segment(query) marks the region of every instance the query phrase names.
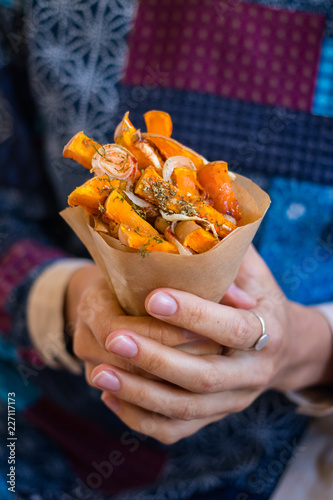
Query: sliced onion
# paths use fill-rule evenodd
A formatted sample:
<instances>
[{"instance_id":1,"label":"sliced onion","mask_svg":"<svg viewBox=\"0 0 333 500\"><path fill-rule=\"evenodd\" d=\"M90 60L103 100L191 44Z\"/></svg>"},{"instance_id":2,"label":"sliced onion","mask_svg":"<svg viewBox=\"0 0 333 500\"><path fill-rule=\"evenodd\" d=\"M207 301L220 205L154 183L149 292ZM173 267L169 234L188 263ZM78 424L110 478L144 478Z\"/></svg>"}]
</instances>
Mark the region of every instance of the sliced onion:
<instances>
[{"instance_id":1,"label":"sliced onion","mask_svg":"<svg viewBox=\"0 0 333 500\"><path fill-rule=\"evenodd\" d=\"M96 175L102 175L106 174L113 178L121 180L134 179L137 173L137 159L125 148L115 144L108 144L101 147L94 155L92 159L92 169Z\"/></svg>"},{"instance_id":2,"label":"sliced onion","mask_svg":"<svg viewBox=\"0 0 333 500\"><path fill-rule=\"evenodd\" d=\"M235 173L231 171L228 171L228 173L230 181L235 181L237 177Z\"/></svg>"},{"instance_id":3,"label":"sliced onion","mask_svg":"<svg viewBox=\"0 0 333 500\"><path fill-rule=\"evenodd\" d=\"M120 225L119 224L118 233L118 238L121 243L128 247L129 247L127 234L122 230L122 226Z\"/></svg>"},{"instance_id":4,"label":"sliced onion","mask_svg":"<svg viewBox=\"0 0 333 500\"><path fill-rule=\"evenodd\" d=\"M235 218L228 214L223 214L226 219L227 219L235 225L237 225L237 222Z\"/></svg>"},{"instance_id":5,"label":"sliced onion","mask_svg":"<svg viewBox=\"0 0 333 500\"><path fill-rule=\"evenodd\" d=\"M170 228L173 234L175 234L175 229L178 223L178 221L173 221Z\"/></svg>"},{"instance_id":6,"label":"sliced onion","mask_svg":"<svg viewBox=\"0 0 333 500\"><path fill-rule=\"evenodd\" d=\"M163 169L163 179L166 181L170 181L172 173L175 168L184 167L194 170L196 170L196 169L193 163L188 157L180 156L175 156L168 158L164 164Z\"/></svg>"},{"instance_id":7,"label":"sliced onion","mask_svg":"<svg viewBox=\"0 0 333 500\"><path fill-rule=\"evenodd\" d=\"M188 248L182 245L180 242L172 232L170 228L165 229L165 236L168 241L176 247L180 255L193 255L192 251Z\"/></svg>"},{"instance_id":8,"label":"sliced onion","mask_svg":"<svg viewBox=\"0 0 333 500\"><path fill-rule=\"evenodd\" d=\"M140 207L145 208L156 209L156 207L152 204L135 195L133 192L129 191L126 190L125 193L128 198L136 205Z\"/></svg>"},{"instance_id":9,"label":"sliced onion","mask_svg":"<svg viewBox=\"0 0 333 500\"><path fill-rule=\"evenodd\" d=\"M172 214L168 214L162 210L160 210L160 212L163 218L168 221L172 222L176 221L193 220L200 221L206 225L211 231L216 239L218 239L218 235L217 233L214 225L208 221L206 219L195 216L187 216L183 214L178 214L176 213ZM232 229L227 226L223 225L224 228L230 231Z\"/></svg>"}]
</instances>

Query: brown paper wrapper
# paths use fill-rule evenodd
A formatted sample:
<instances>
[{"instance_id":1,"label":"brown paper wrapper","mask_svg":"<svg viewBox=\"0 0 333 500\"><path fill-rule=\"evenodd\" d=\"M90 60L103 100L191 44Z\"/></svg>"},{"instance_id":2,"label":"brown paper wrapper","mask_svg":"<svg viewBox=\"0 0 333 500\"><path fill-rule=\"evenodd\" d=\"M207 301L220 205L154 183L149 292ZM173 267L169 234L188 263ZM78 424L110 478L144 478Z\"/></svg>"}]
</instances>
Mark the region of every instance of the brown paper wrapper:
<instances>
[{"instance_id":1,"label":"brown paper wrapper","mask_svg":"<svg viewBox=\"0 0 333 500\"><path fill-rule=\"evenodd\" d=\"M252 241L259 226L270 204L269 196L250 180L237 174L237 181L233 182L233 188L243 214L241 225L208 252L189 256L177 255L160 252L152 252L143 259L137 251L126 247L118 240L108 235L95 231L89 224L89 217L81 207L71 207L62 211L61 215L85 245L92 257L112 286L122 307L130 315L147 315L144 304L147 295L156 288L165 287L177 289L191 293L214 302L218 302L234 280L244 255Z\"/></svg>"}]
</instances>

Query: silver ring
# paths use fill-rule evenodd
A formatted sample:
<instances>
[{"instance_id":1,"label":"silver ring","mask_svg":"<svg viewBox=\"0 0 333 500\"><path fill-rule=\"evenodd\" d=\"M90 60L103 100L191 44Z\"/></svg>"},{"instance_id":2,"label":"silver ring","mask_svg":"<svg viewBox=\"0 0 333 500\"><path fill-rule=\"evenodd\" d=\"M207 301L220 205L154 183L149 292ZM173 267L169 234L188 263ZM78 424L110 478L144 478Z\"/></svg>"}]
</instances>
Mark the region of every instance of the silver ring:
<instances>
[{"instance_id":1,"label":"silver ring","mask_svg":"<svg viewBox=\"0 0 333 500\"><path fill-rule=\"evenodd\" d=\"M262 349L266 346L268 342L270 337L266 332L265 334L266 329L264 319L256 313L253 311L249 311L251 312L258 318L261 324L261 329L262 329L260 337L259 337L255 343L250 349L254 349L258 351Z\"/></svg>"}]
</instances>

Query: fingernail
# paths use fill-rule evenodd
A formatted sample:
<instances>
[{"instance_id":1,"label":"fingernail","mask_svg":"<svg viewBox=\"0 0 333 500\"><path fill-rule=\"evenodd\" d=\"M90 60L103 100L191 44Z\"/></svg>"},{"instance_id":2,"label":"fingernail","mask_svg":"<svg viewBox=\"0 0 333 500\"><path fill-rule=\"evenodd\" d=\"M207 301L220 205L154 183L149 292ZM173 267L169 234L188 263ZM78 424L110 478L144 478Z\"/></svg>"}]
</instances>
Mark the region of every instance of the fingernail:
<instances>
[{"instance_id":1,"label":"fingernail","mask_svg":"<svg viewBox=\"0 0 333 500\"><path fill-rule=\"evenodd\" d=\"M177 302L169 295L162 292L158 292L151 297L147 305L148 312L158 315L167 316L174 314L177 310L178 306Z\"/></svg>"},{"instance_id":2,"label":"fingernail","mask_svg":"<svg viewBox=\"0 0 333 500\"><path fill-rule=\"evenodd\" d=\"M92 380L93 382L103 389L112 391L116 391L120 389L120 384L119 380L115 375L110 372L106 371L100 371Z\"/></svg>"},{"instance_id":3,"label":"fingernail","mask_svg":"<svg viewBox=\"0 0 333 500\"><path fill-rule=\"evenodd\" d=\"M187 329L183 329L183 334L185 339L188 340L194 340L198 339L203 337L192 331Z\"/></svg>"},{"instance_id":4,"label":"fingernail","mask_svg":"<svg viewBox=\"0 0 333 500\"><path fill-rule=\"evenodd\" d=\"M135 342L130 338L122 335L117 337L112 340L106 345L106 349L116 354L127 358L131 358L137 355L138 351L138 348Z\"/></svg>"},{"instance_id":5,"label":"fingernail","mask_svg":"<svg viewBox=\"0 0 333 500\"><path fill-rule=\"evenodd\" d=\"M113 411L118 413L120 405L119 399L113 396L106 392L103 392L101 396L102 401Z\"/></svg>"}]
</instances>

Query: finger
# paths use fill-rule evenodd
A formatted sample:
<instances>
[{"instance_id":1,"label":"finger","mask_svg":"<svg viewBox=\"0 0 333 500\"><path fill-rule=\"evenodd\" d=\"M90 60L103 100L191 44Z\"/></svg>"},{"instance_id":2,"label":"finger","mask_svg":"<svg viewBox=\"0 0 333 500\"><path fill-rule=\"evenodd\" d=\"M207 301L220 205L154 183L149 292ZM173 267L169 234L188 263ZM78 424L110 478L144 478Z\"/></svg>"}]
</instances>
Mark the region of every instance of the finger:
<instances>
[{"instance_id":1,"label":"finger","mask_svg":"<svg viewBox=\"0 0 333 500\"><path fill-rule=\"evenodd\" d=\"M79 319L76 326L73 343L73 350L75 355L80 359L92 366L99 365L103 363L107 363L132 372L137 373L145 377L152 377L151 375L135 366L126 359L115 355L102 349L89 327Z\"/></svg>"},{"instance_id":2,"label":"finger","mask_svg":"<svg viewBox=\"0 0 333 500\"><path fill-rule=\"evenodd\" d=\"M127 316L121 308L113 292L104 286L98 290L89 290L85 293L80 305L79 315L94 334L101 347L105 350L105 340L107 336L115 330L124 329L132 330L148 338L151 338L165 345L175 346L189 342L200 337L186 328L180 328L176 326L170 325L150 316L140 317Z\"/></svg>"},{"instance_id":3,"label":"finger","mask_svg":"<svg viewBox=\"0 0 333 500\"><path fill-rule=\"evenodd\" d=\"M220 344L237 349L247 349L253 346L262 333L262 326L260 321L252 312L240 309L237 309L208 301L189 293L171 289L159 289L149 294L146 300L146 308L148 313L161 319L171 324L184 328L186 327L192 331L209 338Z\"/></svg>"},{"instance_id":4,"label":"finger","mask_svg":"<svg viewBox=\"0 0 333 500\"><path fill-rule=\"evenodd\" d=\"M122 370L113 368L108 365L99 365L92 371L91 376L92 382L101 389L112 392L116 397L150 411L164 415L170 418L189 421L189 420L206 418L223 413L238 412L249 406L258 394L248 390L232 391L227 391L223 393L223 397L216 397L216 394L195 394L172 385L148 380L142 381L142 377L134 375Z\"/></svg>"},{"instance_id":5,"label":"finger","mask_svg":"<svg viewBox=\"0 0 333 500\"><path fill-rule=\"evenodd\" d=\"M260 352L254 351L250 354L239 351L231 357L212 355L195 356L158 343L152 340L137 335L133 332L125 331L119 331L110 335L107 341L107 349L115 354L127 358L134 365L162 379L191 391L200 393L211 392L217 392L234 389L261 386L262 380L266 381L266 373L270 373L271 357L261 356L259 363Z\"/></svg>"},{"instance_id":6,"label":"finger","mask_svg":"<svg viewBox=\"0 0 333 500\"><path fill-rule=\"evenodd\" d=\"M108 408L115 412L120 419L129 427L135 431L149 436L156 439L165 444L173 444L180 440L193 434L206 425L219 420L225 416L224 414L214 416L202 419L187 421L168 418L141 408L125 401L123 401L104 391L102 395L102 400Z\"/></svg>"},{"instance_id":7,"label":"finger","mask_svg":"<svg viewBox=\"0 0 333 500\"><path fill-rule=\"evenodd\" d=\"M257 304L257 300L246 292L240 288L233 282L223 297L220 302L221 304L233 307L245 309L249 309L254 308Z\"/></svg>"},{"instance_id":8,"label":"finger","mask_svg":"<svg viewBox=\"0 0 333 500\"><path fill-rule=\"evenodd\" d=\"M197 340L176 346L175 345L175 349L197 355L220 354L222 353L223 347L219 344L211 340L203 337Z\"/></svg>"}]
</instances>

